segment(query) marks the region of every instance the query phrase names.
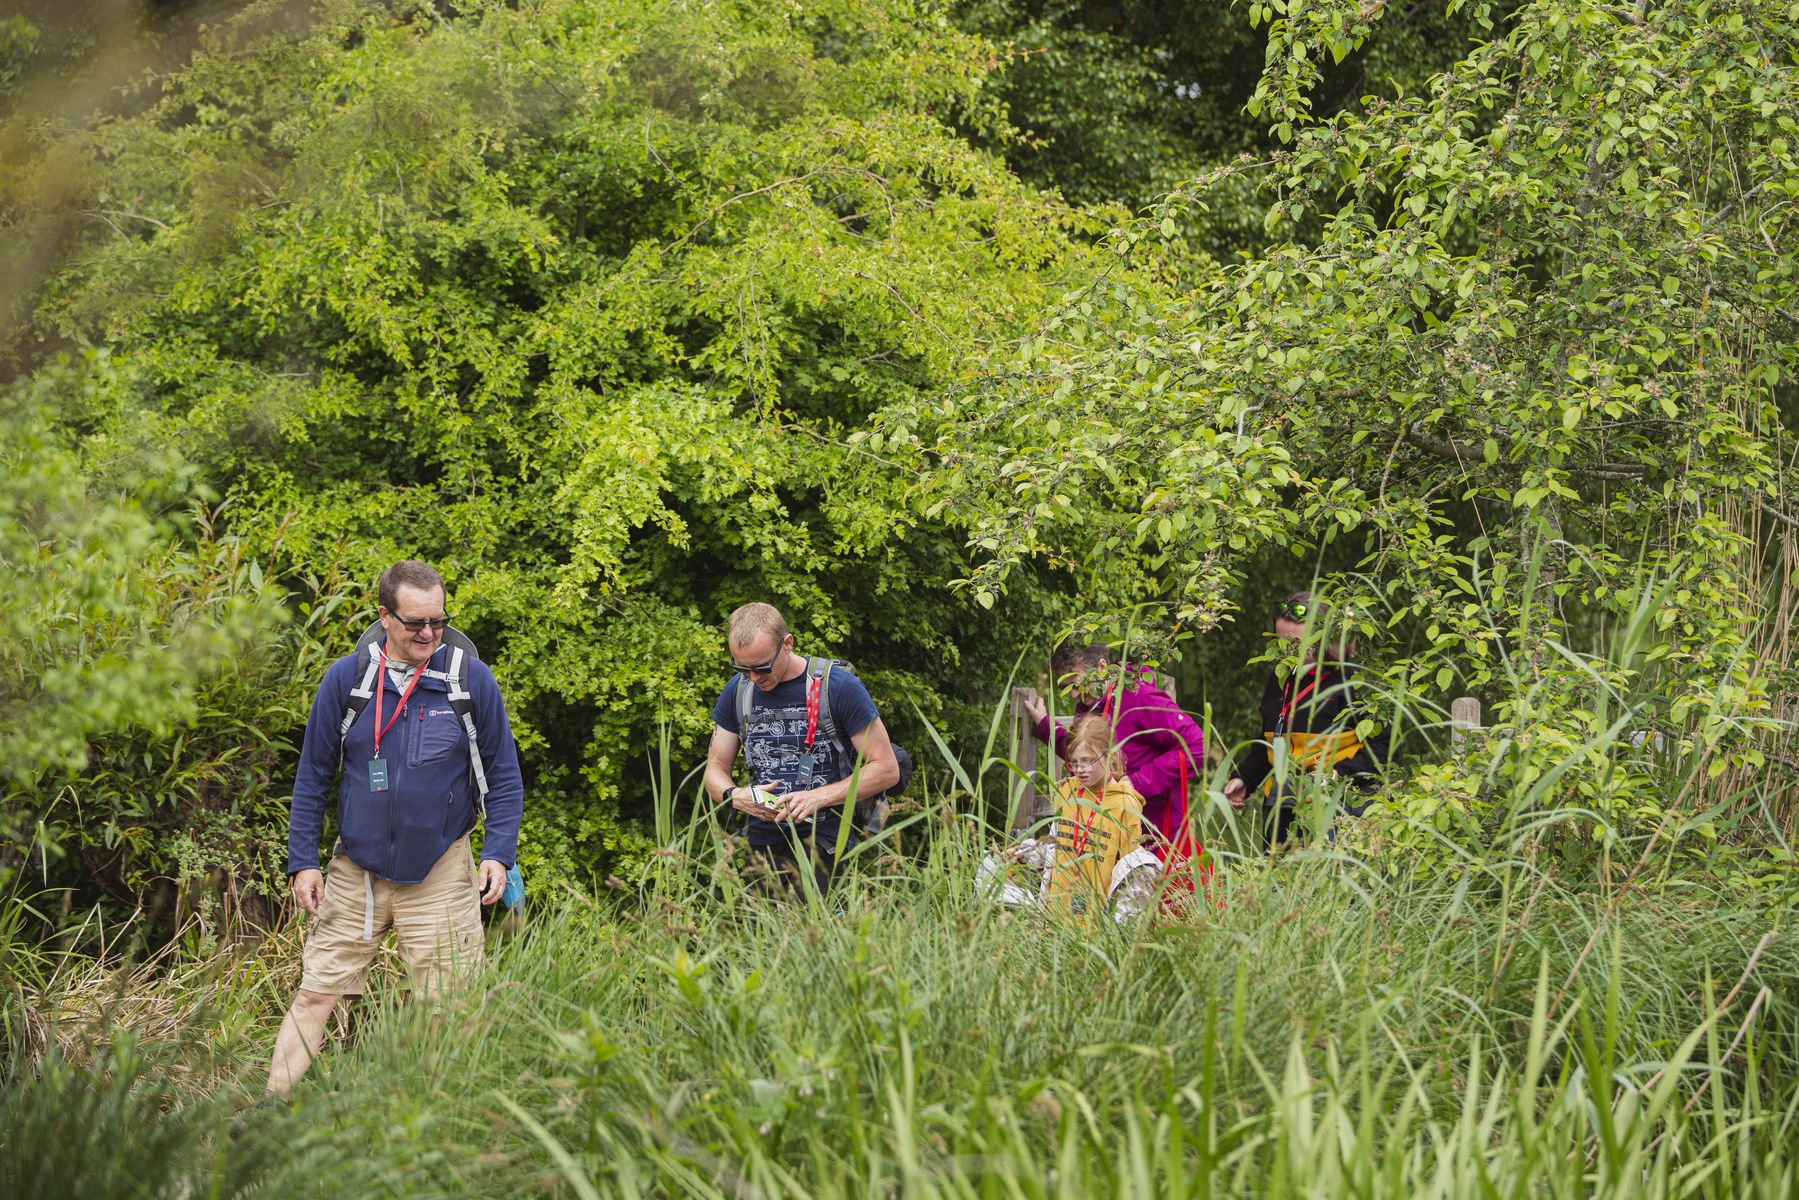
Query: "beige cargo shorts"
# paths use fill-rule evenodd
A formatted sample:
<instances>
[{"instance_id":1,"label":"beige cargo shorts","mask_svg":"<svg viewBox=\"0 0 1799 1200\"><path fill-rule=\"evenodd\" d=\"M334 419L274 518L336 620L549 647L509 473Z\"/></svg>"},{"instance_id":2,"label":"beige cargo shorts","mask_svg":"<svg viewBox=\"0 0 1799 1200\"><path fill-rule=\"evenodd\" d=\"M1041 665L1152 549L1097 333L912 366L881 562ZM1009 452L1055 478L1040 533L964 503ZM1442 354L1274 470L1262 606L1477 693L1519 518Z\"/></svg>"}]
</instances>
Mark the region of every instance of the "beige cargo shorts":
<instances>
[{"instance_id":1,"label":"beige cargo shorts","mask_svg":"<svg viewBox=\"0 0 1799 1200\"><path fill-rule=\"evenodd\" d=\"M390 926L395 932L399 954L418 993L429 996L481 965L484 955L480 915L478 870L466 836L452 845L418 884L403 884L377 878L340 853L333 856L325 871L323 900L306 933L301 988L325 995L359 995L365 991L369 969Z\"/></svg>"}]
</instances>

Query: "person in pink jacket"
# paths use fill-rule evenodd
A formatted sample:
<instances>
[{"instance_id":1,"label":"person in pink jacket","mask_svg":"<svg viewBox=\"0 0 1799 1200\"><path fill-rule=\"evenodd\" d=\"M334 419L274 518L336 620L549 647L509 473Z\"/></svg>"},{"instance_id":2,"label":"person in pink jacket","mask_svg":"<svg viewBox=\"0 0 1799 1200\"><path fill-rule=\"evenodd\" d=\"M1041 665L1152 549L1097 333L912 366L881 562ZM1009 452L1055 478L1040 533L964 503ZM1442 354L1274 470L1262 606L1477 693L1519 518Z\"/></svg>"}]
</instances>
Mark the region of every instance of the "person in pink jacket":
<instances>
[{"instance_id":1,"label":"person in pink jacket","mask_svg":"<svg viewBox=\"0 0 1799 1200\"><path fill-rule=\"evenodd\" d=\"M1051 657L1052 674L1076 698L1076 715L1098 712L1112 722L1115 742L1121 749L1128 781L1144 800L1143 820L1159 832L1163 846L1188 848L1193 837L1187 822L1187 783L1201 779L1204 760L1203 733L1200 726L1138 668L1115 662L1106 643L1072 640L1060 644ZM1049 713L1041 700L1032 700L1026 711L1036 722L1035 735L1046 743L1051 737ZM1064 726L1054 730L1057 756L1065 756L1068 731Z\"/></svg>"}]
</instances>

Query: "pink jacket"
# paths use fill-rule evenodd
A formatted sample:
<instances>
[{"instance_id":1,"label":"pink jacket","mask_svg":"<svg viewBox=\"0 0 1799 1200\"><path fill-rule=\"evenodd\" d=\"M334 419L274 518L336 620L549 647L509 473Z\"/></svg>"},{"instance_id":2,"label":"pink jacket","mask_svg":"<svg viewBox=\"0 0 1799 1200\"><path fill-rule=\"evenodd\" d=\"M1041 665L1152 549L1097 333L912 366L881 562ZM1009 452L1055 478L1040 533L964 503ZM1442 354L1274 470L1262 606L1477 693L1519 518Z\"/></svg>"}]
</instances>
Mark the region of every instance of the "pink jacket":
<instances>
[{"instance_id":1,"label":"pink jacket","mask_svg":"<svg viewBox=\"0 0 1799 1200\"><path fill-rule=\"evenodd\" d=\"M1114 705L1111 684L1102 701L1082 700L1076 706L1077 715L1099 710L1113 718L1114 740L1119 744L1130 783L1144 799L1143 819L1154 826L1172 842L1186 820L1187 798L1181 787L1181 765L1185 757L1189 782L1201 779L1204 760L1203 733L1199 725L1163 691L1145 681L1134 668L1126 668L1124 679L1126 686ZM1065 757L1068 728L1056 727L1055 744L1058 757ZM1050 720L1039 721L1035 734L1040 741L1050 741Z\"/></svg>"}]
</instances>

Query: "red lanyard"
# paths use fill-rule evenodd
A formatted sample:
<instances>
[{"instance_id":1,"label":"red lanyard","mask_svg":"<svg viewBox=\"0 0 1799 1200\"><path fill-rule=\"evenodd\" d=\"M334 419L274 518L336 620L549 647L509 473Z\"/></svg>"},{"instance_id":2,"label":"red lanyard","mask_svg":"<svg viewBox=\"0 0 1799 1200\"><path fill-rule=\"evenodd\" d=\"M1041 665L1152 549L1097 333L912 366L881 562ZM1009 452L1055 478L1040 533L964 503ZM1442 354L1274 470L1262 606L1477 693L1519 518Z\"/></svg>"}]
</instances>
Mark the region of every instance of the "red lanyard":
<instances>
[{"instance_id":1,"label":"red lanyard","mask_svg":"<svg viewBox=\"0 0 1799 1200\"><path fill-rule=\"evenodd\" d=\"M1084 853L1090 839L1090 830L1099 813L1098 806L1103 803L1104 786L1094 797L1094 807L1083 814L1077 810L1077 815L1066 819L1070 827L1070 845L1072 853L1079 855ZM1077 802L1092 794L1083 782L1078 788L1074 798Z\"/></svg>"},{"instance_id":2,"label":"red lanyard","mask_svg":"<svg viewBox=\"0 0 1799 1200\"><path fill-rule=\"evenodd\" d=\"M1282 733L1289 729L1289 718L1297 704L1313 691L1321 681L1325 672L1321 667L1314 670L1312 683L1296 693L1290 692L1288 701L1282 709L1279 728ZM1296 676L1295 685L1299 682Z\"/></svg>"},{"instance_id":3,"label":"red lanyard","mask_svg":"<svg viewBox=\"0 0 1799 1200\"><path fill-rule=\"evenodd\" d=\"M805 749L810 750L815 743L819 716L819 707L821 687L821 679L814 678L809 682L806 697L807 728L806 732Z\"/></svg>"},{"instance_id":4,"label":"red lanyard","mask_svg":"<svg viewBox=\"0 0 1799 1200\"><path fill-rule=\"evenodd\" d=\"M1074 826L1070 839L1072 852L1077 855L1085 852L1090 840L1090 830L1098 814L1094 812L1090 812L1083 817L1078 818L1073 822Z\"/></svg>"},{"instance_id":5,"label":"red lanyard","mask_svg":"<svg viewBox=\"0 0 1799 1200\"><path fill-rule=\"evenodd\" d=\"M382 736L401 715L413 689L424 672L424 664L420 664L401 696L399 707L384 725L381 718L382 708L382 701L386 688L387 659L384 648L380 652L380 674L377 681L375 709L374 756L379 757L379 743Z\"/></svg>"}]
</instances>

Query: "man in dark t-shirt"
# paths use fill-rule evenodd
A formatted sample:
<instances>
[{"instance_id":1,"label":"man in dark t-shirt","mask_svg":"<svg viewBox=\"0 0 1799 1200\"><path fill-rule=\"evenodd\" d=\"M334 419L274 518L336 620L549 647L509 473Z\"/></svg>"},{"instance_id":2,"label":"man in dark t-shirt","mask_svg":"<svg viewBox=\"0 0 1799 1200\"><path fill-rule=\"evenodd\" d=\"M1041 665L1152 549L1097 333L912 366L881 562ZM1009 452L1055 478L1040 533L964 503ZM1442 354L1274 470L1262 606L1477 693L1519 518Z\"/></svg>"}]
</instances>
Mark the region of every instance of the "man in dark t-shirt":
<instances>
[{"instance_id":1,"label":"man in dark t-shirt","mask_svg":"<svg viewBox=\"0 0 1799 1200\"><path fill-rule=\"evenodd\" d=\"M794 640L781 613L769 604L751 603L731 613L726 639L735 673L713 707L714 728L704 783L714 799L745 815L744 832L752 849L779 872L789 873L808 862L822 892L833 881L845 805L858 759L857 793L867 797L897 783L900 771L888 735L868 691L850 670L832 670L827 687L808 668L808 659L794 652ZM748 729L741 728L739 688L751 687ZM747 771L743 780L732 775L741 746ZM854 843L853 819L844 846ZM833 726L841 745L829 738ZM828 705L829 723L819 705Z\"/></svg>"}]
</instances>

